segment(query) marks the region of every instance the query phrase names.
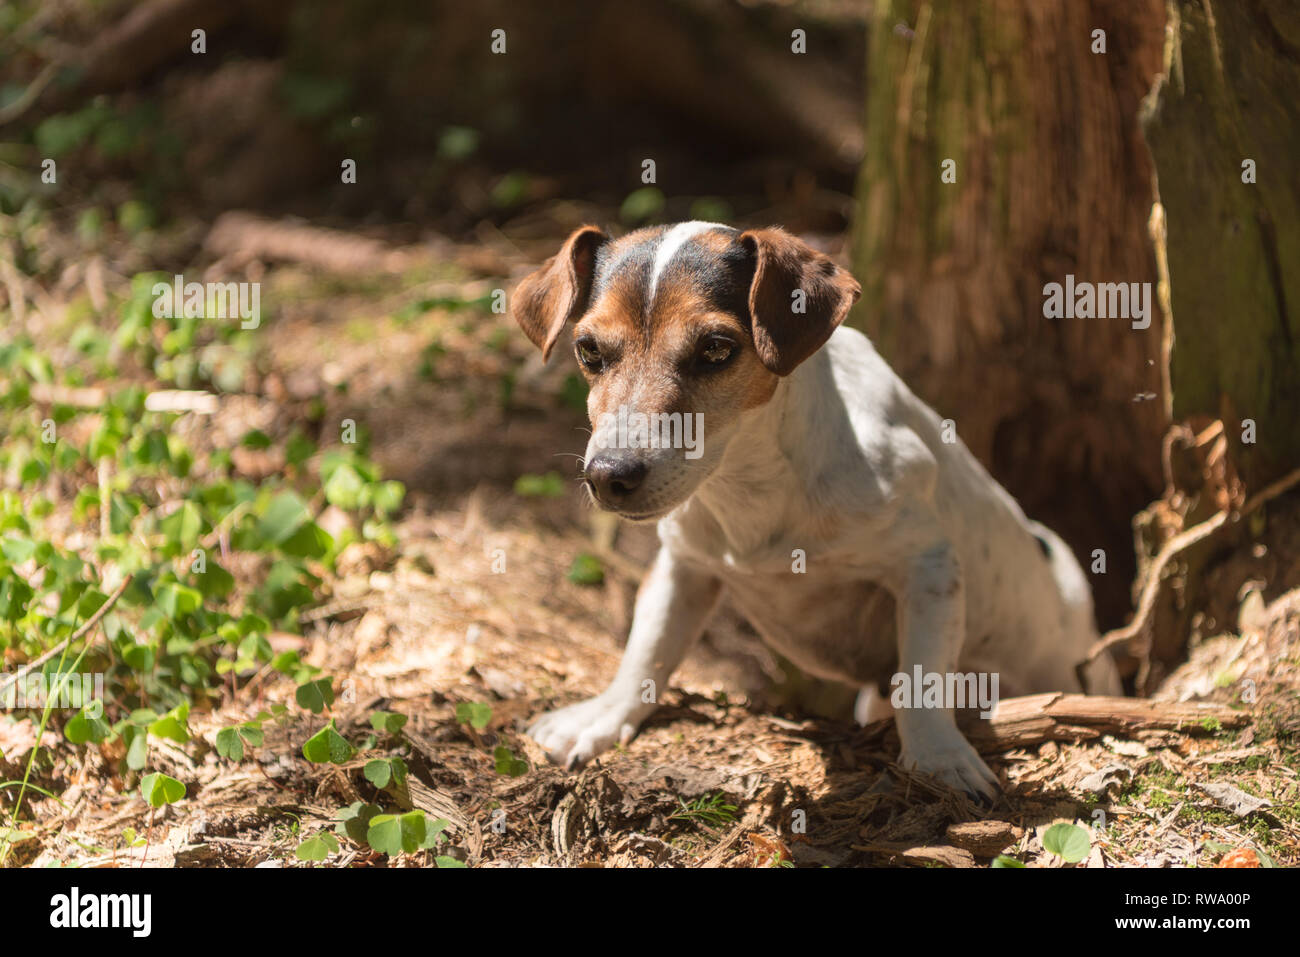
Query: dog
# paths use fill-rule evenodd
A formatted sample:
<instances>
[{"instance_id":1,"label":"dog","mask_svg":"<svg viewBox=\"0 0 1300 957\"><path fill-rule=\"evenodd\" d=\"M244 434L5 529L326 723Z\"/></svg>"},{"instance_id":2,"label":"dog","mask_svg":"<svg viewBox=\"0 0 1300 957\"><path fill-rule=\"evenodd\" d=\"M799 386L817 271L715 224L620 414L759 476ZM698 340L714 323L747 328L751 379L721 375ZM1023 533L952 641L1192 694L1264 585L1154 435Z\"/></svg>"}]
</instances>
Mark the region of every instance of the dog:
<instances>
[{"instance_id":1,"label":"dog","mask_svg":"<svg viewBox=\"0 0 1300 957\"><path fill-rule=\"evenodd\" d=\"M1088 582L1068 547L1047 528L1030 520L939 416L911 392L860 332L841 325L862 291L856 279L826 256L779 227L741 231L714 222L643 228L614 240L594 225L576 229L556 255L520 282L511 303L513 317L547 359L567 328L589 389L588 409L594 429L584 459L585 484L597 505L638 523L657 521L660 548L638 593L627 647L611 685L595 698L542 715L527 731L555 763L575 768L615 744L628 742L655 708L655 697L703 630L725 592L770 646L807 673L861 687L857 717L868 721L891 712L882 690L899 675L993 674L1003 694L1085 690L1120 694L1116 667L1105 655L1089 667L1084 690L1075 669L1097 637ZM955 704L941 698L930 705L892 708L901 745L900 763L989 803L1001 789L997 778L958 729ZM693 452L625 426L630 416L664 424L692 415L705 428Z\"/></svg>"}]
</instances>

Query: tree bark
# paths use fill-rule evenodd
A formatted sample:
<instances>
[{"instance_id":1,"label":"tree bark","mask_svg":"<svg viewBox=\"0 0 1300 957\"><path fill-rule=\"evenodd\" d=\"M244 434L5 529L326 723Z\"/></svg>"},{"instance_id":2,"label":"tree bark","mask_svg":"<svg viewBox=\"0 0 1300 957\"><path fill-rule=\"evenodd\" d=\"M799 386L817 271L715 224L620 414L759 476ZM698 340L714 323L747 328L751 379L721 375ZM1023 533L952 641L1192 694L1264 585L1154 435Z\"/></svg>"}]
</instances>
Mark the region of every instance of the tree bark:
<instances>
[{"instance_id":1,"label":"tree bark","mask_svg":"<svg viewBox=\"0 0 1300 957\"><path fill-rule=\"evenodd\" d=\"M865 291L853 318L913 389L956 425L959 436L1032 515L1060 531L1090 569L1094 548L1106 551L1106 573L1091 575L1102 622L1117 622L1127 609L1134 562L1129 519L1160 489L1160 439L1169 421L1162 403L1162 317L1154 302L1149 329L1135 329L1126 318L1052 319L1044 317L1044 286L1073 274L1078 281L1156 283L1157 268L1147 229L1153 196L1149 156L1137 123L1138 108L1160 66L1165 13L1160 0L994 0L976 5L952 0L879 0L868 55L867 152L859 184L854 266ZM955 183L943 183L944 160L954 160ZM1106 51L1092 52L1097 29L1105 31Z\"/></svg>"},{"instance_id":2,"label":"tree bark","mask_svg":"<svg viewBox=\"0 0 1300 957\"><path fill-rule=\"evenodd\" d=\"M1143 117L1168 226L1167 257L1175 331L1170 364L1175 419L1203 415L1223 419L1230 455L1248 491L1256 491L1300 462L1300 185L1296 178L1300 131L1300 8L1286 0L1172 0L1168 6L1170 30L1164 56L1165 73L1151 94ZM1256 442L1242 441L1250 435L1242 420L1254 421ZM1243 166L1253 161L1253 178Z\"/></svg>"}]
</instances>

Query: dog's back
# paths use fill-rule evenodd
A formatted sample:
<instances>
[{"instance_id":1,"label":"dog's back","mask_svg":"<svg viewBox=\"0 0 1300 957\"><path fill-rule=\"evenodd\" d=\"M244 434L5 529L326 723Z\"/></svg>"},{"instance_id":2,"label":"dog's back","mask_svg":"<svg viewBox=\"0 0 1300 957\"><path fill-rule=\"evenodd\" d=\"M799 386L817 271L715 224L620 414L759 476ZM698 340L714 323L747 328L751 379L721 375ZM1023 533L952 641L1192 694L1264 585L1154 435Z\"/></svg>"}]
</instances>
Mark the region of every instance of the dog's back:
<instances>
[{"instance_id":1,"label":"dog's back","mask_svg":"<svg viewBox=\"0 0 1300 957\"><path fill-rule=\"evenodd\" d=\"M933 497L936 510L959 551L967 588L967 632L962 667L1000 672L1003 695L1056 690L1081 690L1073 670L1097 638L1090 587L1070 547L1048 528L1027 518L1013 498L993 479L960 440L959 421L945 421L915 396L888 366L865 336L850 328L838 329L825 347L829 366L825 373L812 361L794 377L829 375L830 382L810 387L843 396L858 445L875 446L878 433L904 426L922 442L937 464ZM1088 692L1121 694L1118 675L1111 659L1104 655L1088 672Z\"/></svg>"}]
</instances>

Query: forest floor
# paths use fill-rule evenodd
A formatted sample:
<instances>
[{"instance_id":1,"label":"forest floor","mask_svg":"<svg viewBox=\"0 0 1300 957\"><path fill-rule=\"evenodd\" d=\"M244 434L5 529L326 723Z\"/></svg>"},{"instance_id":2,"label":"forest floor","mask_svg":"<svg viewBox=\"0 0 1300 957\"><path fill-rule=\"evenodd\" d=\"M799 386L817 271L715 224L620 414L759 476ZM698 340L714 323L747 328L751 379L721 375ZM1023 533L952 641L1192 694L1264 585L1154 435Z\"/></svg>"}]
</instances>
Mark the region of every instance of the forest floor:
<instances>
[{"instance_id":1,"label":"forest floor","mask_svg":"<svg viewBox=\"0 0 1300 957\"><path fill-rule=\"evenodd\" d=\"M1216 705L1199 720L1125 728L1058 720L1014 741L986 740L981 750L1005 784L1005 798L988 810L897 768L897 741L887 724L860 729L846 718L850 692L804 682L762 648L746 624L726 609L674 678L661 710L632 742L572 774L550 765L523 731L532 715L600 692L616 666L639 574L654 552L654 529L617 525L585 506L573 464L585 441L580 385L563 358L545 368L507 317L484 307L492 292L546 247L486 236L481 244L436 249L437 267L366 273L368 246L353 250L363 268L335 273L273 253L239 266L262 281L264 315L255 366L240 389L221 392L212 415L186 415L178 426L197 445L219 448L253 428L270 437L269 447L235 456L235 470L252 481L280 467L275 452L295 427L328 431L349 417L370 433L369 456L408 489L389 544L358 542L345 549L292 629L271 635L274 650L292 649L336 680L335 727L360 749L342 763L310 763L300 750L321 719L294 708L295 682L269 667L228 684L189 712L190 744L155 743L150 764L185 784L186 799L153 810L111 746L72 745L53 722L41 739L29 794L12 863L39 866L310 866L294 854L302 839L338 824L339 808L388 801L365 772L375 758L400 755L411 771L401 804L449 821L443 854L474 866L986 866L1000 853L1031 866L1063 866L1043 844L1044 829L1061 820L1083 826L1090 838L1081 867L1300 865L1300 592L1290 592L1200 645L1155 695L1162 702ZM34 715L0 714L0 780L21 778L37 743ZM291 706L241 762L217 754L216 733L277 704ZM33 338L58 342L65 303L96 297L85 273L73 274L26 323ZM326 866L420 866L433 860L428 849L391 857L344 837ZM400 734L367 737L376 710L406 715ZM237 598L258 572L234 567ZM108 272L122 277L151 264L122 262Z\"/></svg>"}]
</instances>

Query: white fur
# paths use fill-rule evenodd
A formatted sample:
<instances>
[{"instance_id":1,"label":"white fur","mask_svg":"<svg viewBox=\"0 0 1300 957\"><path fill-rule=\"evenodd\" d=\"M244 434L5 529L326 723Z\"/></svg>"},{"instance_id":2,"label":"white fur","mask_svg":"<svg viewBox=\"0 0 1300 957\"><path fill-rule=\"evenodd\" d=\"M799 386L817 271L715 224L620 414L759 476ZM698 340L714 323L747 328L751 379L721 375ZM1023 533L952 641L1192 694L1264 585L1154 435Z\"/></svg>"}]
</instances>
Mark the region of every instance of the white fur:
<instances>
[{"instance_id":1,"label":"white fur","mask_svg":"<svg viewBox=\"0 0 1300 957\"><path fill-rule=\"evenodd\" d=\"M940 418L909 391L860 332L840 327L825 347L781 381L769 403L742 414L712 470L688 497L659 522L661 549L639 595L629 641L617 674L599 698L543 716L529 731L556 760L571 766L630 736L655 706L645 696L646 680L658 693L701 631L724 589L772 647L810 674L867 685L869 675L921 666L926 672L997 671L1005 694L1079 689L1073 669L1096 637L1087 582L1066 545L1026 517L1015 502L959 442L944 442ZM955 787L991 797L998 781L957 728L951 710L912 708L895 712L904 765L934 774ZM1120 693L1114 665L1104 657L1090 674L1092 692ZM670 231L656 260L656 276L683 240L708 224L688 224ZM806 554L807 573L792 572L792 552ZM892 595L898 627L881 614ZM1049 540L1052 558L1043 555L1034 532ZM862 710L880 714L869 695Z\"/></svg>"},{"instance_id":2,"label":"white fur","mask_svg":"<svg viewBox=\"0 0 1300 957\"><path fill-rule=\"evenodd\" d=\"M682 246L697 234L714 229L728 229L721 224L699 221L678 223L666 231L660 240L656 253L648 290L648 303L653 304L659 278Z\"/></svg>"}]
</instances>

